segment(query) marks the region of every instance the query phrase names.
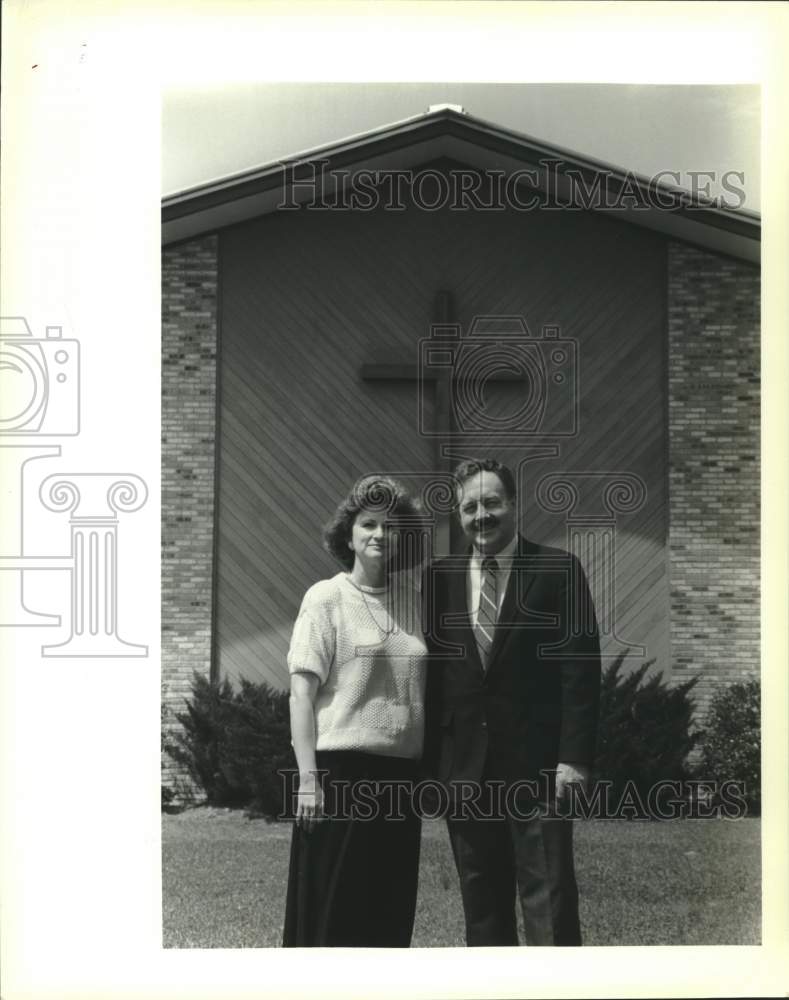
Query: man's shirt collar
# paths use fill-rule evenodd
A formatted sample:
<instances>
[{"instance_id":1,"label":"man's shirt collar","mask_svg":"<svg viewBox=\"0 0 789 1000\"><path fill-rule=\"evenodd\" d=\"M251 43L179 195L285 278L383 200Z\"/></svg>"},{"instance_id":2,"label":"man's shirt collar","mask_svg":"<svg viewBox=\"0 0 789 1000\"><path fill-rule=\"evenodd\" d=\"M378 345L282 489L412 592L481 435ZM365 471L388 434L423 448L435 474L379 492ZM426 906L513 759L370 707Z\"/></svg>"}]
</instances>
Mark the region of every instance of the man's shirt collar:
<instances>
[{"instance_id":1,"label":"man's shirt collar","mask_svg":"<svg viewBox=\"0 0 789 1000\"><path fill-rule=\"evenodd\" d=\"M500 551L493 556L497 562L499 571L509 570L517 548L518 542L518 536L516 532L509 543ZM486 556L479 552L476 548L472 547L471 557L471 561L473 568L481 570L482 562Z\"/></svg>"}]
</instances>

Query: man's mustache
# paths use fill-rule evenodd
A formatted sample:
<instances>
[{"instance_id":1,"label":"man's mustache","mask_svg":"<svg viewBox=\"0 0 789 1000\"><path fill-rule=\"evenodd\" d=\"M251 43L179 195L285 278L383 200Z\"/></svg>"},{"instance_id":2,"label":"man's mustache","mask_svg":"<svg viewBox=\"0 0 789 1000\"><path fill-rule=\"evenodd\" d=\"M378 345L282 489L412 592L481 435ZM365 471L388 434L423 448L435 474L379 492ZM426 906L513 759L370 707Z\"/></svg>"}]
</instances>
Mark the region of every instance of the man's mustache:
<instances>
[{"instance_id":1,"label":"man's mustache","mask_svg":"<svg viewBox=\"0 0 789 1000\"><path fill-rule=\"evenodd\" d=\"M495 527L498 523L497 519L489 517L481 520L475 520L473 523L473 529L478 531L489 528Z\"/></svg>"}]
</instances>

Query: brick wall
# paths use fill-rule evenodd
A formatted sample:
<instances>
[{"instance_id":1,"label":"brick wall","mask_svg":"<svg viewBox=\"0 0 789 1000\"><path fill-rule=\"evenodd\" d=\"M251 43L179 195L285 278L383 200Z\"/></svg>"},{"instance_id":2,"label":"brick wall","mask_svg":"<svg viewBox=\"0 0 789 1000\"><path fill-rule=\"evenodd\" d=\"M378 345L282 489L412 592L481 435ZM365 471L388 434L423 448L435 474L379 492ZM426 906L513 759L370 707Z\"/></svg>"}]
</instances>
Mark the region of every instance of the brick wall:
<instances>
[{"instance_id":1,"label":"brick wall","mask_svg":"<svg viewBox=\"0 0 789 1000\"><path fill-rule=\"evenodd\" d=\"M217 302L217 238L212 236L165 249L162 256L162 677L163 723L166 732L178 725L171 713L182 709L194 670L209 675L211 655L211 632L216 376ZM163 780L168 784L181 777L169 757L163 755Z\"/></svg>"},{"instance_id":2,"label":"brick wall","mask_svg":"<svg viewBox=\"0 0 789 1000\"><path fill-rule=\"evenodd\" d=\"M759 268L672 242L668 249L669 357L669 475L670 498L669 543L671 629L673 677L676 682L700 674L694 697L702 718L716 688L758 674L760 662L759 608L760 538L760 275Z\"/></svg>"}]
</instances>

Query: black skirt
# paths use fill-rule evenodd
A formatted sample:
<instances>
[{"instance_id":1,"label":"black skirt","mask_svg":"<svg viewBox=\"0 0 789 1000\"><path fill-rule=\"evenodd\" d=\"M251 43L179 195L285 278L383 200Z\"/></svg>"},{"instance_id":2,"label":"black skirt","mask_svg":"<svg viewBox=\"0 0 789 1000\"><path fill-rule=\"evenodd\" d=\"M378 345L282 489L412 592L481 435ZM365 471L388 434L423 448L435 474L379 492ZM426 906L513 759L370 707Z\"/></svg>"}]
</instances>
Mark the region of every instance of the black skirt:
<instances>
[{"instance_id":1,"label":"black skirt","mask_svg":"<svg viewBox=\"0 0 789 1000\"><path fill-rule=\"evenodd\" d=\"M317 770L326 772L321 778L326 816L308 832L294 824L291 849L283 939L283 947L409 947L415 915L420 846L421 822L412 805L412 789L418 778L416 761L354 751L320 751L316 754Z\"/></svg>"}]
</instances>

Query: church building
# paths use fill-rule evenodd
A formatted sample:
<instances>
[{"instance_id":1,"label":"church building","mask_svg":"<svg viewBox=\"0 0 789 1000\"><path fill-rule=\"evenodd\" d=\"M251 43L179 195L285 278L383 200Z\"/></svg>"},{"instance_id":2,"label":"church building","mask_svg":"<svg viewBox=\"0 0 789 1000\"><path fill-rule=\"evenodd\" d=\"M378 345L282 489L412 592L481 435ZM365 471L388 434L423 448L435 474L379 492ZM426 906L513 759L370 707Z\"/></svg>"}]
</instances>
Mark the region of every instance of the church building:
<instances>
[{"instance_id":1,"label":"church building","mask_svg":"<svg viewBox=\"0 0 789 1000\"><path fill-rule=\"evenodd\" d=\"M604 664L625 651L630 667L647 661L674 681L700 677L693 694L701 719L718 687L760 674L760 220L731 204L540 142L448 105L421 115L168 197L162 206L162 464L162 688L165 707L178 712L189 693L193 673L287 686L286 654L293 623L306 588L339 569L321 546L322 527L357 476L369 471L392 473L414 486L432 519L434 552L460 551L451 511L451 468L464 457L493 456L516 470L521 529L535 541L575 551L589 576L600 625Z\"/></svg>"}]
</instances>

